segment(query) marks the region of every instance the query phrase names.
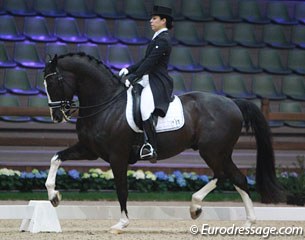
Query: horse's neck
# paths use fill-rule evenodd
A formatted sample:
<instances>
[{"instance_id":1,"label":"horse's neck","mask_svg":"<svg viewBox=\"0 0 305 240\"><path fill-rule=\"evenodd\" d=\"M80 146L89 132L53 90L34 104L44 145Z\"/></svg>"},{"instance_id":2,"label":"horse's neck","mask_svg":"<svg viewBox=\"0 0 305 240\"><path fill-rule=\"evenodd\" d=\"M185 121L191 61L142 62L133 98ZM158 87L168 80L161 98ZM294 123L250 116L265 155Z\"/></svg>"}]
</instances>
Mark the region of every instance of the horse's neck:
<instances>
[{"instance_id":1,"label":"horse's neck","mask_svg":"<svg viewBox=\"0 0 305 240\"><path fill-rule=\"evenodd\" d=\"M112 73L104 66L96 64L92 64L78 59L78 61L62 61L62 68L66 71L73 75L76 80L77 88L77 94L81 103L89 104L99 103L108 99L112 97L116 93L119 86L118 81L114 77Z\"/></svg>"}]
</instances>

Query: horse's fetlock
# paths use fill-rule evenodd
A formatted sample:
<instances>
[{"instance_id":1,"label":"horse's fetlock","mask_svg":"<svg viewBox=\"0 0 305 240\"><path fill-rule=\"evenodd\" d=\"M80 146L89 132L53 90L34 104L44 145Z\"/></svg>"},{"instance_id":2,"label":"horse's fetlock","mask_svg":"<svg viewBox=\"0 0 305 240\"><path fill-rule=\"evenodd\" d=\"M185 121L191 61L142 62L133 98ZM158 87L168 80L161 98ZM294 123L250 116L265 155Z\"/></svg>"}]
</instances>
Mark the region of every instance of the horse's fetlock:
<instances>
[{"instance_id":1,"label":"horse's fetlock","mask_svg":"<svg viewBox=\"0 0 305 240\"><path fill-rule=\"evenodd\" d=\"M195 193L192 195L192 202L196 203L200 203L202 201L200 197L200 196Z\"/></svg>"}]
</instances>

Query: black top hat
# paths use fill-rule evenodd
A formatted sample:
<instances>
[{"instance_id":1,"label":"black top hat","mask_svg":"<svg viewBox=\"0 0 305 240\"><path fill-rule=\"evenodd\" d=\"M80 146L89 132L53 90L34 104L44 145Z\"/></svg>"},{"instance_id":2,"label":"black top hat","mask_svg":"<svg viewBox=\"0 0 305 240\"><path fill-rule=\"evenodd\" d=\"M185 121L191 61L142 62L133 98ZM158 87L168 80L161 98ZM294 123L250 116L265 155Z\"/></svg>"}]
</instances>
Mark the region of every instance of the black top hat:
<instances>
[{"instance_id":1,"label":"black top hat","mask_svg":"<svg viewBox=\"0 0 305 240\"><path fill-rule=\"evenodd\" d=\"M162 15L172 18L172 9L168 7L162 6L155 6L154 5L153 10L151 15Z\"/></svg>"}]
</instances>

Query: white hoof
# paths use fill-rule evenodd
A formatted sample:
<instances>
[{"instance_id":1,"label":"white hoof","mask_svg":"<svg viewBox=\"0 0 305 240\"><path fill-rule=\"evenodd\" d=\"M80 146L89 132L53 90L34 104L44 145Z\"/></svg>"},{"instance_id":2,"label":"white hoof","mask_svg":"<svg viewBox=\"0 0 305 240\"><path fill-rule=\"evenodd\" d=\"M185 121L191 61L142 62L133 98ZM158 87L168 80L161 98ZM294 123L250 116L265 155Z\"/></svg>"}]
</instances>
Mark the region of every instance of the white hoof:
<instances>
[{"instance_id":1,"label":"white hoof","mask_svg":"<svg viewBox=\"0 0 305 240\"><path fill-rule=\"evenodd\" d=\"M124 230L123 229L127 227L129 224L129 220L127 219L120 219L120 221L116 224L111 227L110 232L114 234L120 234L124 232Z\"/></svg>"},{"instance_id":2,"label":"white hoof","mask_svg":"<svg viewBox=\"0 0 305 240\"><path fill-rule=\"evenodd\" d=\"M246 221L243 227L246 228L250 228L252 225L256 223L256 220L254 219L248 220L250 219L246 220Z\"/></svg>"}]
</instances>

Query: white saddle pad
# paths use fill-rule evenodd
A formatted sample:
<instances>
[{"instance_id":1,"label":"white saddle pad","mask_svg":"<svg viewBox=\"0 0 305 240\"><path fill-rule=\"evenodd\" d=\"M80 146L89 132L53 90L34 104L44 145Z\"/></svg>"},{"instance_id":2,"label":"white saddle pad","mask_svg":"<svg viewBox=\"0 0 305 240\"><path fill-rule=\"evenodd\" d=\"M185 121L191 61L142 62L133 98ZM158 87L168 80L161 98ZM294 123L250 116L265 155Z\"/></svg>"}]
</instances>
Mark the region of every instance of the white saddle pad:
<instances>
[{"instance_id":1,"label":"white saddle pad","mask_svg":"<svg viewBox=\"0 0 305 240\"><path fill-rule=\"evenodd\" d=\"M183 109L182 104L179 97L175 96L174 100L170 103L169 108L165 117L164 118L160 117L158 117L158 122L156 128L156 132L161 132L172 131L180 129L184 124L184 120ZM135 123L133 116L133 105L131 89L133 89L130 87L127 92L127 99L126 114L126 118L129 125L135 132L143 132L143 131L139 129Z\"/></svg>"}]
</instances>

